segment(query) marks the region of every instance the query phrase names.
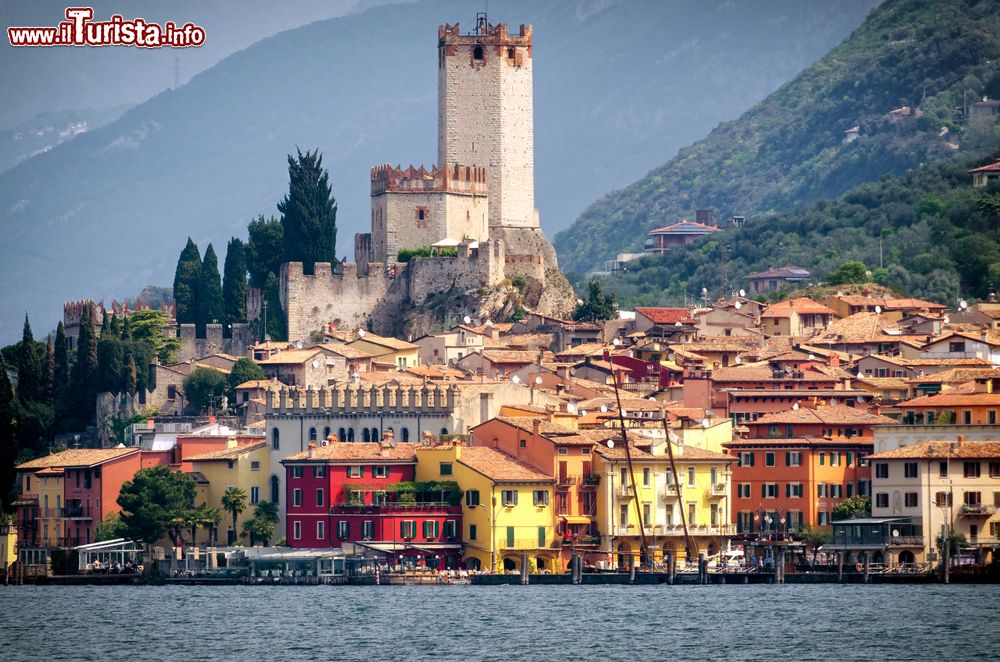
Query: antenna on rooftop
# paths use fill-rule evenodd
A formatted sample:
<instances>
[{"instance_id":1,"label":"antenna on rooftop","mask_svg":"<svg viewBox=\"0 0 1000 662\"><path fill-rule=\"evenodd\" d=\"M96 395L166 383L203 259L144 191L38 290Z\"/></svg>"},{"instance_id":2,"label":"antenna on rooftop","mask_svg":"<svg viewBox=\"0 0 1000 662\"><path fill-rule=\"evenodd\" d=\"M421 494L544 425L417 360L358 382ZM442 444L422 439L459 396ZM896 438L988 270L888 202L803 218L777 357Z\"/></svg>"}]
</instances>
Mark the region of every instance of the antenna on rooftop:
<instances>
[{"instance_id":1,"label":"antenna on rooftop","mask_svg":"<svg viewBox=\"0 0 1000 662\"><path fill-rule=\"evenodd\" d=\"M476 17L476 26L475 31L476 35L485 35L488 31L488 21L487 16L488 8L488 3L486 3L485 8L487 11L481 12L477 12Z\"/></svg>"}]
</instances>

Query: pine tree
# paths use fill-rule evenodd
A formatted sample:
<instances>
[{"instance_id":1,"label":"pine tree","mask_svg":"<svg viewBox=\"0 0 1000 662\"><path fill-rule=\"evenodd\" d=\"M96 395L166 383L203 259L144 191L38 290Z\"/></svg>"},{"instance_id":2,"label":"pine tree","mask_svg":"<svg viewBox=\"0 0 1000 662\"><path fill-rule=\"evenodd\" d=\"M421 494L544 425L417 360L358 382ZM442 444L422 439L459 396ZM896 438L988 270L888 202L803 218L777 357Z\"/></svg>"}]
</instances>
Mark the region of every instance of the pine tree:
<instances>
[{"instance_id":1,"label":"pine tree","mask_svg":"<svg viewBox=\"0 0 1000 662\"><path fill-rule=\"evenodd\" d=\"M54 365L52 394L54 407L57 414L65 413L66 408L67 389L69 385L70 373L67 344L63 322L59 321L57 328L54 347Z\"/></svg>"},{"instance_id":2,"label":"pine tree","mask_svg":"<svg viewBox=\"0 0 1000 662\"><path fill-rule=\"evenodd\" d=\"M202 266L202 262L197 245L188 237L186 246L181 253L176 267L173 288L173 294L176 305L176 323L196 323L199 309L198 304L199 288Z\"/></svg>"},{"instance_id":3,"label":"pine tree","mask_svg":"<svg viewBox=\"0 0 1000 662\"><path fill-rule=\"evenodd\" d=\"M298 158L288 155L289 173L289 191L283 201L278 204L278 210L282 215L282 223L284 235L285 257L287 261L302 261L304 273L313 274L315 262L333 262L336 258L336 202L332 195L328 174L322 167L322 157L317 150L303 154L297 149Z\"/></svg>"},{"instance_id":4,"label":"pine tree","mask_svg":"<svg viewBox=\"0 0 1000 662\"><path fill-rule=\"evenodd\" d=\"M267 304L266 325L264 333L270 336L272 340L281 341L287 338L284 315L281 305L278 287L278 282L276 277L272 272L266 280L263 292L263 300Z\"/></svg>"},{"instance_id":5,"label":"pine tree","mask_svg":"<svg viewBox=\"0 0 1000 662\"><path fill-rule=\"evenodd\" d=\"M234 236L228 243L223 272L224 323L227 329L229 325L235 323L246 322L247 270L244 243Z\"/></svg>"},{"instance_id":6,"label":"pine tree","mask_svg":"<svg viewBox=\"0 0 1000 662\"><path fill-rule=\"evenodd\" d=\"M72 414L84 425L92 421L95 414L96 395L98 371L97 348L97 340L94 325L92 309L88 309L81 318L76 362L73 368L73 373L71 382Z\"/></svg>"},{"instance_id":7,"label":"pine tree","mask_svg":"<svg viewBox=\"0 0 1000 662\"><path fill-rule=\"evenodd\" d=\"M222 289L217 257L212 244L209 244L206 250L200 273L197 320L199 335L203 335L206 324L221 323L224 318L224 306Z\"/></svg>"},{"instance_id":8,"label":"pine tree","mask_svg":"<svg viewBox=\"0 0 1000 662\"><path fill-rule=\"evenodd\" d=\"M43 385L43 371L42 364L27 315L25 315L22 340L17 349L17 364L18 384L17 395L22 404L39 401L43 399L42 389Z\"/></svg>"}]
</instances>

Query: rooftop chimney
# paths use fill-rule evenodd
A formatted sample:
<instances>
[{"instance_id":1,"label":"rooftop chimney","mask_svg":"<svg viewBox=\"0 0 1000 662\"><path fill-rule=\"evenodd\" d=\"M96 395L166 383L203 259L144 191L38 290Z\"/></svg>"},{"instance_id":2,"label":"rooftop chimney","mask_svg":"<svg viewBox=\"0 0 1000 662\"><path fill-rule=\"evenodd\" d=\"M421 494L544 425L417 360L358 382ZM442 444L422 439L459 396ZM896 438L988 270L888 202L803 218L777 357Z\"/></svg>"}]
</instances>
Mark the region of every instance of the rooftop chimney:
<instances>
[{"instance_id":1,"label":"rooftop chimney","mask_svg":"<svg viewBox=\"0 0 1000 662\"><path fill-rule=\"evenodd\" d=\"M307 455L309 459L314 459L316 456L316 452L317 446L315 442L309 442L308 447Z\"/></svg>"},{"instance_id":2,"label":"rooftop chimney","mask_svg":"<svg viewBox=\"0 0 1000 662\"><path fill-rule=\"evenodd\" d=\"M540 428L541 420L538 418L533 419L532 428L533 434L536 436L540 436Z\"/></svg>"}]
</instances>

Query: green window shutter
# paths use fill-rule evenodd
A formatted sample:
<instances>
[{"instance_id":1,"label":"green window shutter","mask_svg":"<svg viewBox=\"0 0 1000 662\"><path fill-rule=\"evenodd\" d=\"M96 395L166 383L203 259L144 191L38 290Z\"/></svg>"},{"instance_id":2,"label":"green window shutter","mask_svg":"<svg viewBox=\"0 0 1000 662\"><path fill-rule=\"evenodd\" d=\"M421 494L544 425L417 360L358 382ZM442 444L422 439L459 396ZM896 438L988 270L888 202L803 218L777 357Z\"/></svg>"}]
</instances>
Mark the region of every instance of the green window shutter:
<instances>
[{"instance_id":1,"label":"green window shutter","mask_svg":"<svg viewBox=\"0 0 1000 662\"><path fill-rule=\"evenodd\" d=\"M515 531L514 527L510 526L506 527L507 541L507 545L509 548L513 548L515 543L514 542Z\"/></svg>"},{"instance_id":2,"label":"green window shutter","mask_svg":"<svg viewBox=\"0 0 1000 662\"><path fill-rule=\"evenodd\" d=\"M786 462L786 466L791 466L791 453L786 451L785 456Z\"/></svg>"},{"instance_id":3,"label":"green window shutter","mask_svg":"<svg viewBox=\"0 0 1000 662\"><path fill-rule=\"evenodd\" d=\"M539 548L544 548L546 541L546 527L540 526L538 529L538 544Z\"/></svg>"},{"instance_id":4,"label":"green window shutter","mask_svg":"<svg viewBox=\"0 0 1000 662\"><path fill-rule=\"evenodd\" d=\"M766 497L766 484L762 484L761 489L761 494L762 498L765 497Z\"/></svg>"},{"instance_id":5,"label":"green window shutter","mask_svg":"<svg viewBox=\"0 0 1000 662\"><path fill-rule=\"evenodd\" d=\"M752 468L755 464L755 453L750 452L749 456L749 460L750 460L749 464Z\"/></svg>"}]
</instances>

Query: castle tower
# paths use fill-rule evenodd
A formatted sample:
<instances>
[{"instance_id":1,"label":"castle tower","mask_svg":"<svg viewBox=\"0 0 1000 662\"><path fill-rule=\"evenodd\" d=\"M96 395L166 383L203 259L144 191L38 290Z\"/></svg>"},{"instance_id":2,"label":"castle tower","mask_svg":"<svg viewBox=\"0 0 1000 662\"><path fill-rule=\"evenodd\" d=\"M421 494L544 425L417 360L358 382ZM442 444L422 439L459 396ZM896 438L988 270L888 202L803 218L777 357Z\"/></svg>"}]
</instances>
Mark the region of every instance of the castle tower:
<instances>
[{"instance_id":1,"label":"castle tower","mask_svg":"<svg viewBox=\"0 0 1000 662\"><path fill-rule=\"evenodd\" d=\"M439 26L439 111L438 164L445 169L456 163L486 168L489 197L489 225L491 237L500 237L502 228L538 228L538 221L534 207L532 67L532 26L521 25L519 34L510 35L506 24L489 25L484 15L480 15L474 33L462 36L458 24Z\"/></svg>"}]
</instances>

